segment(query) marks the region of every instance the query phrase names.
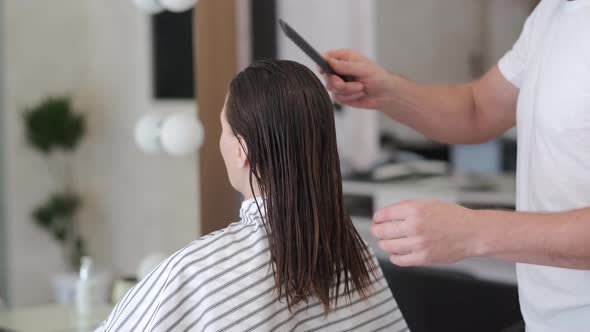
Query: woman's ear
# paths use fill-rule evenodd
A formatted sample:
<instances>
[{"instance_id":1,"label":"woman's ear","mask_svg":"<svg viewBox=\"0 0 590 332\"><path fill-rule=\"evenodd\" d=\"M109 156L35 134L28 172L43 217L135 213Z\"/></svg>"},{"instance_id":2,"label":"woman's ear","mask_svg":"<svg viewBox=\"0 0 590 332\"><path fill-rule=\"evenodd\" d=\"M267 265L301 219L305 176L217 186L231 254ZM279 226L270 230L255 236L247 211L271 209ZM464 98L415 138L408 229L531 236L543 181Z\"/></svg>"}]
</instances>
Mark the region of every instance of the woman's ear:
<instances>
[{"instance_id":1,"label":"woman's ear","mask_svg":"<svg viewBox=\"0 0 590 332\"><path fill-rule=\"evenodd\" d=\"M244 142L244 141L241 137L237 137L237 166L240 168L245 168L249 166L247 154L248 153L247 148L247 147Z\"/></svg>"}]
</instances>

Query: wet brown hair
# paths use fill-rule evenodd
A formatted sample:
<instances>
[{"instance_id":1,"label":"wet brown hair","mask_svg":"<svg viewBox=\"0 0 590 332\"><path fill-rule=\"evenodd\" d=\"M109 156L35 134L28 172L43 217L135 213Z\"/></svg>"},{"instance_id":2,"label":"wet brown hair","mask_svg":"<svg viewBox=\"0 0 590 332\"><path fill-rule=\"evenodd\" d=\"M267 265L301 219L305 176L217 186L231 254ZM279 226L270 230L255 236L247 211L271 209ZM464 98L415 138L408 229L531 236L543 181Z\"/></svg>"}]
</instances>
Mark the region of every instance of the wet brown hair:
<instances>
[{"instance_id":1,"label":"wet brown hair","mask_svg":"<svg viewBox=\"0 0 590 332\"><path fill-rule=\"evenodd\" d=\"M255 178L265 202L266 215L263 221L268 233L274 275L279 298L285 297L289 309L303 302L307 303L310 297L318 298L327 314L341 295L350 297L355 291L365 297L371 281L371 272L375 267L365 244L359 235L344 207L333 108L330 97L319 79L305 66L292 61L268 60L253 63L234 78L230 85L226 108L226 115L229 125L244 147L250 167L250 187L254 196L252 179Z\"/></svg>"}]
</instances>

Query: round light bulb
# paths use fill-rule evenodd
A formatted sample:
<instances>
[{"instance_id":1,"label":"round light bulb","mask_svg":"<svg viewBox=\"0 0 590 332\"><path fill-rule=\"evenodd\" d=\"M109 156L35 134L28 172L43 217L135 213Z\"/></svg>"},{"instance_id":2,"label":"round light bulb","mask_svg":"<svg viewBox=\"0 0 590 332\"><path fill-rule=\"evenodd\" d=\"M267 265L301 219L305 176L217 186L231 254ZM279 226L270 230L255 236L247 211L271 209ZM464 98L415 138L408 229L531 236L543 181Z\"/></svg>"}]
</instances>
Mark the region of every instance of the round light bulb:
<instances>
[{"instance_id":1,"label":"round light bulb","mask_svg":"<svg viewBox=\"0 0 590 332\"><path fill-rule=\"evenodd\" d=\"M160 0L133 0L135 6L139 8L145 12L149 14L156 14L163 11L164 9L160 4Z\"/></svg>"},{"instance_id":2,"label":"round light bulb","mask_svg":"<svg viewBox=\"0 0 590 332\"><path fill-rule=\"evenodd\" d=\"M194 7L197 1L195 0L159 0L161 6L168 10L172 12L183 12L188 10Z\"/></svg>"},{"instance_id":3,"label":"round light bulb","mask_svg":"<svg viewBox=\"0 0 590 332\"><path fill-rule=\"evenodd\" d=\"M161 144L165 151L176 156L185 156L195 153L202 143L204 138L204 131L201 124L198 120L194 111L188 111L186 112L181 112L168 116L164 121L161 128L160 137Z\"/></svg>"},{"instance_id":4,"label":"round light bulb","mask_svg":"<svg viewBox=\"0 0 590 332\"><path fill-rule=\"evenodd\" d=\"M162 146L160 140L161 127L164 121L164 114L158 112L155 112L144 115L136 124L134 134L135 141L142 151L151 154L155 154L162 151Z\"/></svg>"}]
</instances>

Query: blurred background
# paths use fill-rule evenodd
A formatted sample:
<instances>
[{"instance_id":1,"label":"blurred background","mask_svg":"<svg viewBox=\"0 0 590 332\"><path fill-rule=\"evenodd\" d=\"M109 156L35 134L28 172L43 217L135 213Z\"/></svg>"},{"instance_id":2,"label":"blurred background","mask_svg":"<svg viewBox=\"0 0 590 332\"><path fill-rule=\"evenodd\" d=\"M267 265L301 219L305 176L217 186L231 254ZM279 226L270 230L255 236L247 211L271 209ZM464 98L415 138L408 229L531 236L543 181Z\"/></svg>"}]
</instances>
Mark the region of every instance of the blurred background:
<instances>
[{"instance_id":1,"label":"blurred background","mask_svg":"<svg viewBox=\"0 0 590 332\"><path fill-rule=\"evenodd\" d=\"M265 57L297 60L316 70L315 64L281 33L275 21L282 17L320 52L336 48L353 48L370 57L389 70L423 83L466 82L478 77L497 62L518 38L524 22L538 1L529 0L199 0L195 7L195 0L0 0L0 327L7 327L23 317L48 317L74 306L79 269L91 268L101 290L94 321L101 321L114 299L163 258L200 236L236 220L240 199L229 186L217 147L219 128L218 117L229 80L250 62ZM336 117L346 200L356 225L370 243L367 229L374 209L403 199L420 198L442 199L475 208L514 209L515 134L513 129L494 142L476 146L449 146L436 143L376 112L345 108ZM445 307L464 318L466 330L493 330L519 322L513 264L475 260L449 266L399 271L389 264L386 273L412 330L427 331L453 313L432 309ZM474 301L487 302L495 310L481 307L469 315L457 307L470 307ZM80 264L82 256L92 257L89 265ZM499 315L483 318L490 309ZM461 331L461 323L452 330Z\"/></svg>"},{"instance_id":2,"label":"blurred background","mask_svg":"<svg viewBox=\"0 0 590 332\"><path fill-rule=\"evenodd\" d=\"M32 211L60 186L48 168L48 157L34 150L28 143L23 114L50 97L70 97L73 112L84 114L87 132L75 150L66 152L71 160L70 171L83 201L78 217L82 233L86 234L88 251L102 265L117 274L135 273L140 259L150 252L176 250L199 235L196 164L194 158L175 158L145 154L135 144L133 133L137 121L144 113L161 110L171 112L185 109L195 112L195 100L160 100L154 96L152 84L152 18L140 10L130 1L2 1L1 30L2 59L1 63L2 165L2 263L0 271L3 282L3 297L13 306L46 303L52 300L51 279L53 275L68 268L57 241L33 220Z\"/></svg>"}]
</instances>

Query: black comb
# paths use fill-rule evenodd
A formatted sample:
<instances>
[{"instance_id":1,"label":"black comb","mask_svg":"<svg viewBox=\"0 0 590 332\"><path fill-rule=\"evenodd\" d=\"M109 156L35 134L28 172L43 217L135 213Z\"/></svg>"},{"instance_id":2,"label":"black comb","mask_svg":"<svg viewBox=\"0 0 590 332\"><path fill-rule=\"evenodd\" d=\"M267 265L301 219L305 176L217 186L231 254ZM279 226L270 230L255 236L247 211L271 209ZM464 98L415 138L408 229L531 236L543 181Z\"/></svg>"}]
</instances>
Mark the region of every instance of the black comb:
<instances>
[{"instance_id":1,"label":"black comb","mask_svg":"<svg viewBox=\"0 0 590 332\"><path fill-rule=\"evenodd\" d=\"M279 18L279 24L281 28L287 37L292 41L308 56L328 75L335 75L339 77L346 82L351 80L349 77L335 73L326 60L304 39L290 26L286 22ZM343 107L335 102L334 107L336 111L340 111Z\"/></svg>"}]
</instances>

